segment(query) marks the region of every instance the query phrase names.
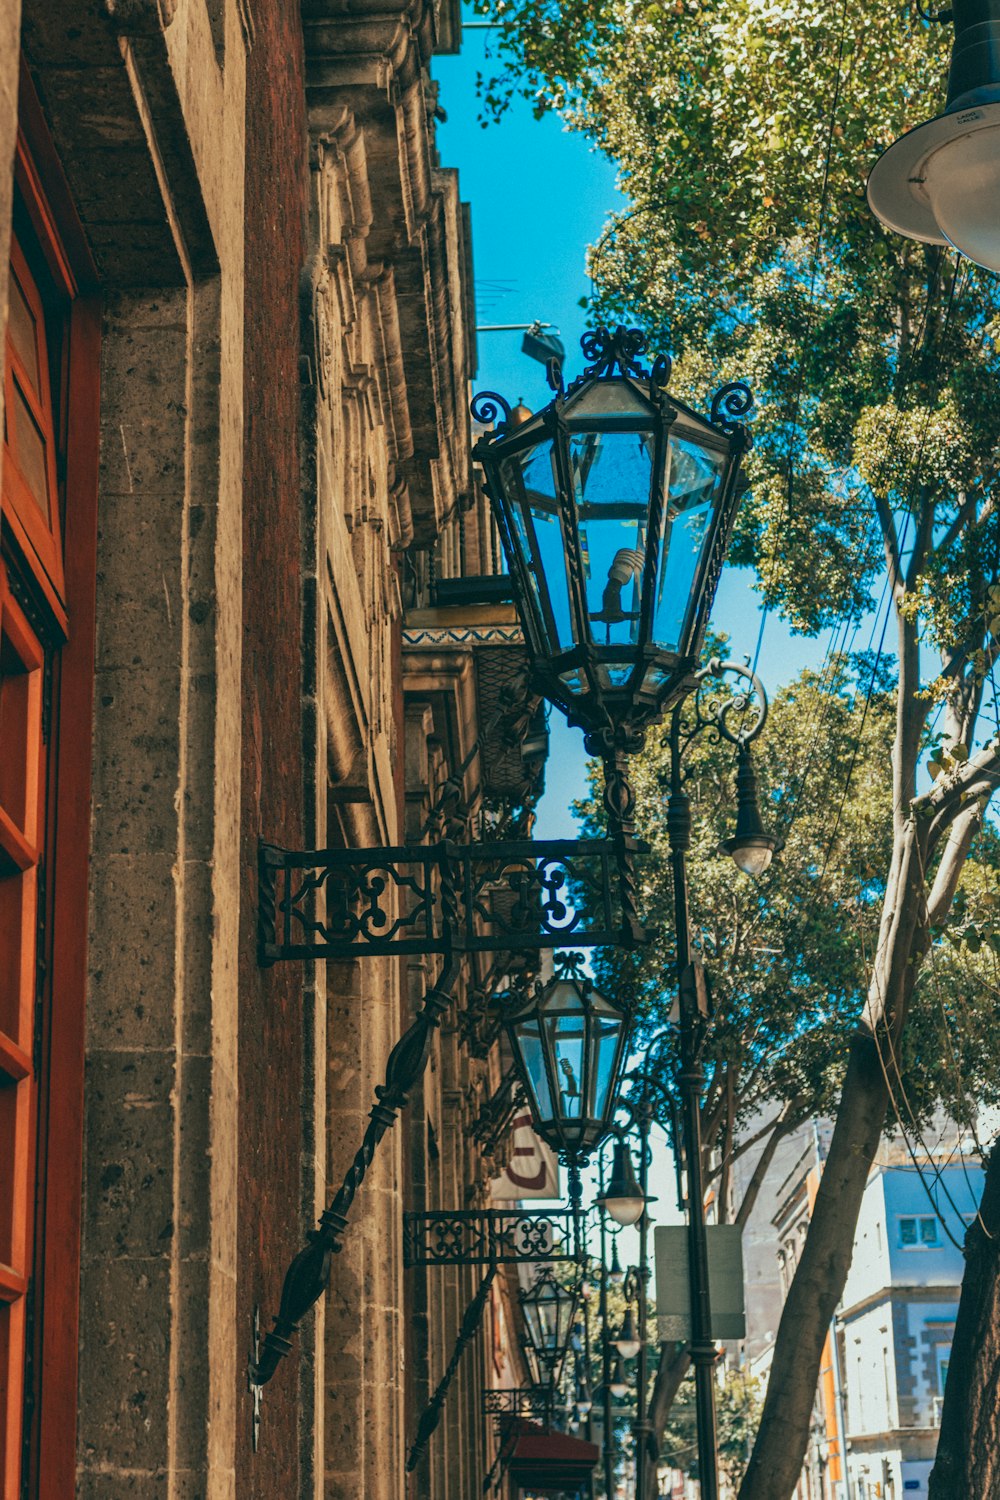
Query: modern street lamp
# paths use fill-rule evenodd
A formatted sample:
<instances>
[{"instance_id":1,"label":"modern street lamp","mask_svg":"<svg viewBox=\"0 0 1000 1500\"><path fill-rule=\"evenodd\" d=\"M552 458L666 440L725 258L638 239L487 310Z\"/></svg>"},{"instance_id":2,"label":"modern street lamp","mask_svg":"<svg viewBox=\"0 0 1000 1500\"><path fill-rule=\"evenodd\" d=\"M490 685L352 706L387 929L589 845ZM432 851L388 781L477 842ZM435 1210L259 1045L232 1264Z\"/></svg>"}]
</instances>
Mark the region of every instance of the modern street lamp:
<instances>
[{"instance_id":1,"label":"modern street lamp","mask_svg":"<svg viewBox=\"0 0 1000 1500\"><path fill-rule=\"evenodd\" d=\"M634 798L626 776L626 755L640 749L645 730L696 685L698 658L736 510L740 462L751 441L739 420L751 410L749 387L733 382L716 393L707 419L667 392L672 365L662 354L645 369L646 337L637 329L589 332L580 342L588 363L582 376L565 389L560 366L549 366L555 399L528 420L514 422L510 405L495 392L482 392L471 403L475 419L494 424L475 444L474 456L482 467L522 620L533 688L585 730L587 750L604 761L606 803L619 855L624 938L635 941L641 932L636 908Z\"/></svg>"},{"instance_id":2,"label":"modern street lamp","mask_svg":"<svg viewBox=\"0 0 1000 1500\"><path fill-rule=\"evenodd\" d=\"M1000 0L953 0L951 12L955 32L944 112L908 131L885 151L870 172L867 191L869 205L877 217L892 230L917 241L952 246L969 259L989 269L1000 272L1000 219L995 208L1000 197Z\"/></svg>"},{"instance_id":3,"label":"modern street lamp","mask_svg":"<svg viewBox=\"0 0 1000 1500\"><path fill-rule=\"evenodd\" d=\"M564 953L556 956L556 974L546 985L536 985L519 1005L505 1016L504 1023L525 1090L535 1132L552 1147L571 1168L578 1168L611 1129L629 1029L629 1015L625 1006L598 991L581 970L582 954Z\"/></svg>"}]
</instances>

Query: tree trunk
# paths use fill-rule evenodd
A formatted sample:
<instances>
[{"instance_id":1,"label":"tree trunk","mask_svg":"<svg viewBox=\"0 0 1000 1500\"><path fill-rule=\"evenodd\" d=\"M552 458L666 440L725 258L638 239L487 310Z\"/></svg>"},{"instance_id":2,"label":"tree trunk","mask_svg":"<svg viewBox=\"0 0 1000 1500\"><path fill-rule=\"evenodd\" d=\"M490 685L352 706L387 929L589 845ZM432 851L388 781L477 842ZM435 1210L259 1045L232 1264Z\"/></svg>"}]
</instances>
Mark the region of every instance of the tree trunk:
<instances>
[{"instance_id":1,"label":"tree trunk","mask_svg":"<svg viewBox=\"0 0 1000 1500\"><path fill-rule=\"evenodd\" d=\"M819 1367L829 1326L843 1290L852 1255L854 1232L868 1175L880 1139L889 1097L875 1042L870 1036L858 1035L853 1040L833 1136L818 1190L807 1237L781 1316L763 1411L751 1459L739 1492L739 1500L789 1500L798 1482L807 1445Z\"/></svg>"},{"instance_id":2,"label":"tree trunk","mask_svg":"<svg viewBox=\"0 0 1000 1500\"><path fill-rule=\"evenodd\" d=\"M926 849L918 820L911 818L896 841L881 922L879 948L861 1024L853 1037L835 1126L802 1252L780 1320L761 1420L750 1462L739 1492L739 1500L790 1500L801 1473L824 1344L831 1319L842 1295L852 1256L854 1234L868 1174L879 1143L889 1101L886 1070L892 1070L910 996L927 942L925 878Z\"/></svg>"},{"instance_id":3,"label":"tree trunk","mask_svg":"<svg viewBox=\"0 0 1000 1500\"><path fill-rule=\"evenodd\" d=\"M965 1244L966 1263L950 1357L936 1461L929 1480L929 1500L951 1500L960 1495L983 1500L1000 1500L1000 1146L995 1145L988 1157L980 1215L969 1228Z\"/></svg>"},{"instance_id":4,"label":"tree trunk","mask_svg":"<svg viewBox=\"0 0 1000 1500\"><path fill-rule=\"evenodd\" d=\"M670 1411L680 1386L690 1367L691 1362L688 1344L679 1345L670 1353L670 1346L663 1343L649 1406L648 1420L652 1429L645 1458L646 1466L643 1493L652 1496L657 1494L657 1467L660 1448Z\"/></svg>"}]
</instances>

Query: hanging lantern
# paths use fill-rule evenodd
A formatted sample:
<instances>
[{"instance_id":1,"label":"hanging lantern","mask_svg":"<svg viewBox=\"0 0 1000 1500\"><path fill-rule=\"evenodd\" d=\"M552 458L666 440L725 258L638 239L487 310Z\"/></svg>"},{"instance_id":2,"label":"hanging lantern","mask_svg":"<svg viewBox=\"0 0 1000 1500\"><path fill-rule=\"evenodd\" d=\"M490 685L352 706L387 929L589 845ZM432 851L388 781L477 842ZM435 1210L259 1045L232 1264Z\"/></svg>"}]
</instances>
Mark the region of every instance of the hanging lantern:
<instances>
[{"instance_id":1,"label":"hanging lantern","mask_svg":"<svg viewBox=\"0 0 1000 1500\"><path fill-rule=\"evenodd\" d=\"M473 417L498 424L479 439L473 455L482 466L522 621L536 690L604 745L638 734L690 689L737 505L740 461L751 440L739 421L753 406L749 387L734 382L716 393L708 419L667 393L671 361L659 355L648 370L642 364L648 341L638 329L590 332L580 341L589 366L566 391L557 375L555 400L528 420L516 421L503 397L484 391L472 403Z\"/></svg>"},{"instance_id":2,"label":"hanging lantern","mask_svg":"<svg viewBox=\"0 0 1000 1500\"><path fill-rule=\"evenodd\" d=\"M537 1276L533 1286L518 1293L528 1340L539 1365L551 1382L556 1382L568 1349L578 1300L577 1290L566 1287L557 1280L550 1268L545 1267Z\"/></svg>"},{"instance_id":3,"label":"hanging lantern","mask_svg":"<svg viewBox=\"0 0 1000 1500\"><path fill-rule=\"evenodd\" d=\"M580 955L570 953L557 962L561 971L545 986L537 986L524 1002L505 1018L505 1025L525 1089L535 1131L571 1166L583 1163L612 1127L627 1039L629 1018L627 1009L600 992L579 970Z\"/></svg>"},{"instance_id":4,"label":"hanging lantern","mask_svg":"<svg viewBox=\"0 0 1000 1500\"><path fill-rule=\"evenodd\" d=\"M642 1216L646 1201L635 1175L631 1153L626 1142L615 1141L611 1177L606 1189L597 1200L615 1222L622 1226L634 1225Z\"/></svg>"}]
</instances>

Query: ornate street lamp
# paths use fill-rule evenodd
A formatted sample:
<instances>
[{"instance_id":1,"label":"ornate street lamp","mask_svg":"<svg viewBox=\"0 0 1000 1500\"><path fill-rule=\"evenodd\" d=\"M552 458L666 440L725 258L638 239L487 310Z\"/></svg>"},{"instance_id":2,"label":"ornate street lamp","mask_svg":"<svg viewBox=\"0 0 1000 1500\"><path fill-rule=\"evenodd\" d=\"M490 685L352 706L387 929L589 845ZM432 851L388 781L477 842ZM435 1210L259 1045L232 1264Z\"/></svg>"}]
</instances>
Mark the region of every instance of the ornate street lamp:
<instances>
[{"instance_id":1,"label":"ornate street lamp","mask_svg":"<svg viewBox=\"0 0 1000 1500\"><path fill-rule=\"evenodd\" d=\"M518 1293L529 1343L538 1364L546 1373L551 1383L556 1383L569 1346L571 1333L578 1302L578 1290L563 1285L546 1266L537 1276L533 1286Z\"/></svg>"},{"instance_id":2,"label":"ornate street lamp","mask_svg":"<svg viewBox=\"0 0 1000 1500\"><path fill-rule=\"evenodd\" d=\"M557 975L544 986L538 985L519 1006L505 1016L504 1023L525 1088L535 1130L571 1168L578 1168L611 1129L628 1033L628 1009L601 993L580 970L581 954L565 954L556 959Z\"/></svg>"},{"instance_id":3,"label":"ornate street lamp","mask_svg":"<svg viewBox=\"0 0 1000 1500\"><path fill-rule=\"evenodd\" d=\"M719 852L730 855L740 870L751 877L759 876L769 868L774 854L780 848L780 840L766 831L760 812L757 791L756 775L754 771L748 742L742 739L737 742L737 821L735 834L719 844Z\"/></svg>"},{"instance_id":4,"label":"ornate street lamp","mask_svg":"<svg viewBox=\"0 0 1000 1500\"><path fill-rule=\"evenodd\" d=\"M996 211L1000 180L1000 0L953 0L951 11L935 19L953 19L955 32L944 112L916 126L890 145L872 168L867 187L868 202L875 215L889 228L912 240L951 246L976 263L1000 272L1000 221Z\"/></svg>"},{"instance_id":5,"label":"ornate street lamp","mask_svg":"<svg viewBox=\"0 0 1000 1500\"><path fill-rule=\"evenodd\" d=\"M621 1356L617 1354L611 1374L609 1385L610 1392L616 1399L620 1399L627 1395L629 1387Z\"/></svg>"},{"instance_id":6,"label":"ornate street lamp","mask_svg":"<svg viewBox=\"0 0 1000 1500\"><path fill-rule=\"evenodd\" d=\"M634 1312L630 1303L626 1309L620 1331L612 1340L618 1352L623 1359L634 1358L639 1352L642 1343L637 1332Z\"/></svg>"},{"instance_id":7,"label":"ornate street lamp","mask_svg":"<svg viewBox=\"0 0 1000 1500\"><path fill-rule=\"evenodd\" d=\"M667 392L671 362L661 354L645 369L646 338L638 329L587 333L580 342L588 364L582 377L564 389L559 365L549 365L555 398L537 414L518 422L504 398L487 391L473 399L473 416L494 426L475 445L474 456L483 469L524 630L533 687L586 732L587 749L605 762L605 797L620 855L634 855L634 799L625 774L624 756L640 748L645 730L695 686L700 651L737 506L740 461L751 440L739 421L753 406L748 386L733 382L716 393L707 419ZM622 873L624 926L638 936L633 864L625 858Z\"/></svg>"},{"instance_id":8,"label":"ornate street lamp","mask_svg":"<svg viewBox=\"0 0 1000 1500\"><path fill-rule=\"evenodd\" d=\"M631 1152L625 1141L615 1141L611 1177L606 1188L596 1200L617 1224L624 1226L635 1224L642 1216L647 1200L641 1189L635 1175Z\"/></svg>"}]
</instances>

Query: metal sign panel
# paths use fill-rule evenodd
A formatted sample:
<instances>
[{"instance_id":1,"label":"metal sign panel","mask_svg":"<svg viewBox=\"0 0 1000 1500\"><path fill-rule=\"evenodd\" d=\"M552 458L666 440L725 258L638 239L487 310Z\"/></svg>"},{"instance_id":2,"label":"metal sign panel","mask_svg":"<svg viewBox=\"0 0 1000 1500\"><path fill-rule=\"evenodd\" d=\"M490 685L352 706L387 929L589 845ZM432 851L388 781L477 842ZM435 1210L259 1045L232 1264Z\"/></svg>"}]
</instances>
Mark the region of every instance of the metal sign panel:
<instances>
[{"instance_id":1,"label":"metal sign panel","mask_svg":"<svg viewBox=\"0 0 1000 1500\"><path fill-rule=\"evenodd\" d=\"M711 1311L711 1337L716 1340L742 1339L746 1336L741 1229L738 1225L708 1225L706 1229L709 1270L709 1292ZM661 1341L686 1341L691 1338L690 1289L688 1266L688 1232L685 1226L657 1226L654 1231L654 1247L658 1335Z\"/></svg>"}]
</instances>

